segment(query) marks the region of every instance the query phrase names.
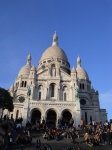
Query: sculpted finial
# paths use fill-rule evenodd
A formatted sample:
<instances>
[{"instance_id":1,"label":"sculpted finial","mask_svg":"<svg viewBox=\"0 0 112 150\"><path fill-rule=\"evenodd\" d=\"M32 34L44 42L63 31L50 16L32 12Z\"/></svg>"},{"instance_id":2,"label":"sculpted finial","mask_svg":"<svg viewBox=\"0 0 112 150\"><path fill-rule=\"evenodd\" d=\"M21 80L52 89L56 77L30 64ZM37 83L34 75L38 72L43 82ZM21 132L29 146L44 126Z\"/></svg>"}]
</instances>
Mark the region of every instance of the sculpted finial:
<instances>
[{"instance_id":1,"label":"sculpted finial","mask_svg":"<svg viewBox=\"0 0 112 150\"><path fill-rule=\"evenodd\" d=\"M53 36L53 41L52 45L58 45L58 37L56 33L56 30Z\"/></svg>"}]
</instances>

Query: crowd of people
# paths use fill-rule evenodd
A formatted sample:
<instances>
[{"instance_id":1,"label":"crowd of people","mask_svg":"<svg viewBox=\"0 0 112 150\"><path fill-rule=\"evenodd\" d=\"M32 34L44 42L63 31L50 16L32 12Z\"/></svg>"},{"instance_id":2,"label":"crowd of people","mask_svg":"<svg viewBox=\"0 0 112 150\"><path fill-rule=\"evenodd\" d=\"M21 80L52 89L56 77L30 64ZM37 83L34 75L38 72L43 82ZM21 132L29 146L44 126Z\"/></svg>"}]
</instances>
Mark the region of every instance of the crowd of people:
<instances>
[{"instance_id":1,"label":"crowd of people","mask_svg":"<svg viewBox=\"0 0 112 150\"><path fill-rule=\"evenodd\" d=\"M32 136L32 132L41 133L41 138L43 138L43 141L47 141L47 143L48 144L44 144L45 142L41 142L40 138L37 138L35 144L35 148L38 150L50 150L52 149L49 143L51 143L48 141L54 140L58 141L66 139L67 140L71 141L72 145L74 144L74 146L70 146L66 147L67 148L63 150L81 150L80 144L79 142L79 147L77 147L76 149L75 144L77 144L78 139L80 139L80 142L85 143L89 146L91 147L97 145L104 145L109 144L107 145L112 145L112 123L110 123L107 121L103 122L105 123L99 122L95 122L94 120L87 124L86 125L84 119L81 119L80 122L79 126L77 127L72 123L73 124L70 123L69 125L65 123L63 126L59 124L57 128L52 128L48 126L44 119L41 123L37 121L35 125L32 125L29 121L27 122L25 127L23 129L22 124L22 118L18 118L16 121L12 120L9 122L9 126L7 129L7 131L4 136L4 140L2 139L4 150L12 150L14 143L17 144L25 144L23 145L31 144L32 142L33 137Z\"/></svg>"},{"instance_id":2,"label":"crowd of people","mask_svg":"<svg viewBox=\"0 0 112 150\"><path fill-rule=\"evenodd\" d=\"M92 122L86 126L85 131L84 138L87 144L91 146L98 145L105 145L107 144L112 145L112 123L110 123L107 121L105 121L102 125L102 122L99 122L95 123L94 121Z\"/></svg>"}]
</instances>

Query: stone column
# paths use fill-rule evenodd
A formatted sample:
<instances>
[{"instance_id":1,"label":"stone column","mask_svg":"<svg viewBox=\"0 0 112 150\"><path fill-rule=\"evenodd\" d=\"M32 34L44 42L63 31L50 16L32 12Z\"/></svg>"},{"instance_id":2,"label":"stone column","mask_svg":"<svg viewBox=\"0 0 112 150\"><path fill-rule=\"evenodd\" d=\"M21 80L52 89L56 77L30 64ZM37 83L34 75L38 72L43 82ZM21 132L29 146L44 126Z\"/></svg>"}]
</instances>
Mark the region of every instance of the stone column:
<instances>
[{"instance_id":1,"label":"stone column","mask_svg":"<svg viewBox=\"0 0 112 150\"><path fill-rule=\"evenodd\" d=\"M76 122L76 126L78 126L80 122L81 116L80 101L80 99L78 97L74 99L76 99L76 118L75 116Z\"/></svg>"},{"instance_id":2,"label":"stone column","mask_svg":"<svg viewBox=\"0 0 112 150\"><path fill-rule=\"evenodd\" d=\"M24 103L22 115L23 120L22 125L25 126L27 122L28 120L29 122L29 116L30 118L29 113L29 97L27 97Z\"/></svg>"}]
</instances>

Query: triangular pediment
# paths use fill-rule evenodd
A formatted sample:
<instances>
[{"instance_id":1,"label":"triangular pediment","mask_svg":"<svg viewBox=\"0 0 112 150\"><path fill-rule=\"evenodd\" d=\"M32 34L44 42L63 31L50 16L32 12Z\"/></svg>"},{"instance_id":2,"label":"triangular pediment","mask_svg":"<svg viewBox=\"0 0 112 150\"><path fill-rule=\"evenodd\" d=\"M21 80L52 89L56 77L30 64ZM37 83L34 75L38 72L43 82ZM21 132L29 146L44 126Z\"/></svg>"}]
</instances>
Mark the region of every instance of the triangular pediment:
<instances>
[{"instance_id":1,"label":"triangular pediment","mask_svg":"<svg viewBox=\"0 0 112 150\"><path fill-rule=\"evenodd\" d=\"M49 75L48 74L48 69L47 69L42 70L41 68L41 70L37 72L38 77L45 76Z\"/></svg>"},{"instance_id":2,"label":"triangular pediment","mask_svg":"<svg viewBox=\"0 0 112 150\"><path fill-rule=\"evenodd\" d=\"M64 79L65 78L66 79L70 79L70 75L66 73L66 72L61 69L60 70L60 76Z\"/></svg>"}]
</instances>

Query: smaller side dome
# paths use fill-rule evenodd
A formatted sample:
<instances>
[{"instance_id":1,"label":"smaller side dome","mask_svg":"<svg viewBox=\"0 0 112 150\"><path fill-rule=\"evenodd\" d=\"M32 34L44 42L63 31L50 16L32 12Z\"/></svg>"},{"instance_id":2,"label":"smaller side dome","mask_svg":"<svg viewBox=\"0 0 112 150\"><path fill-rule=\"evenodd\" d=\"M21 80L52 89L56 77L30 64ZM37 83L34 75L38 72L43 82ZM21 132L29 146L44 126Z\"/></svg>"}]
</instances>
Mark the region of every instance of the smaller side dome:
<instances>
[{"instance_id":1,"label":"smaller side dome","mask_svg":"<svg viewBox=\"0 0 112 150\"><path fill-rule=\"evenodd\" d=\"M27 60L27 61L26 65L22 67L18 74L18 76L23 76L28 77L30 73L31 67L31 55L28 55Z\"/></svg>"},{"instance_id":2,"label":"smaller side dome","mask_svg":"<svg viewBox=\"0 0 112 150\"><path fill-rule=\"evenodd\" d=\"M31 71L36 71L36 67L34 65L31 67Z\"/></svg>"},{"instance_id":3,"label":"smaller side dome","mask_svg":"<svg viewBox=\"0 0 112 150\"><path fill-rule=\"evenodd\" d=\"M31 66L27 64L24 66L23 66L19 72L18 76L22 76L20 75L24 76L24 75L28 76L30 72Z\"/></svg>"},{"instance_id":4,"label":"smaller side dome","mask_svg":"<svg viewBox=\"0 0 112 150\"><path fill-rule=\"evenodd\" d=\"M89 79L88 75L85 70L81 67L77 67L76 69L78 78L81 79L85 79L83 80L87 79L88 80Z\"/></svg>"},{"instance_id":5,"label":"smaller side dome","mask_svg":"<svg viewBox=\"0 0 112 150\"><path fill-rule=\"evenodd\" d=\"M85 79L89 80L88 74L87 73L81 66L81 59L78 55L77 62L77 68L76 69L78 78L80 79L84 79L85 81Z\"/></svg>"}]
</instances>

